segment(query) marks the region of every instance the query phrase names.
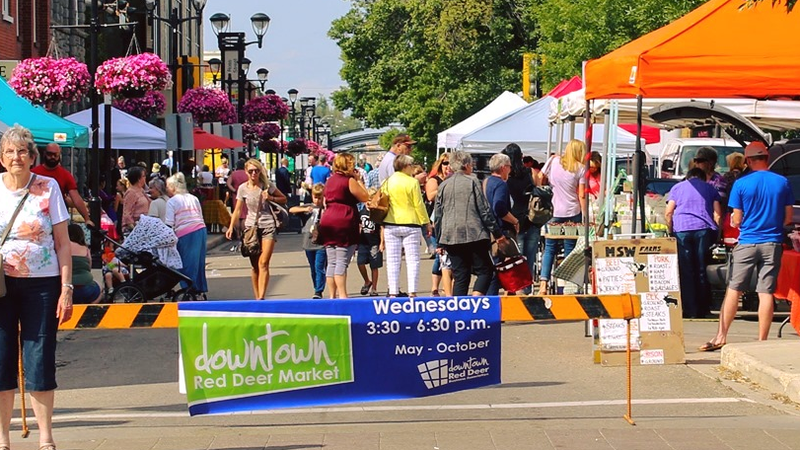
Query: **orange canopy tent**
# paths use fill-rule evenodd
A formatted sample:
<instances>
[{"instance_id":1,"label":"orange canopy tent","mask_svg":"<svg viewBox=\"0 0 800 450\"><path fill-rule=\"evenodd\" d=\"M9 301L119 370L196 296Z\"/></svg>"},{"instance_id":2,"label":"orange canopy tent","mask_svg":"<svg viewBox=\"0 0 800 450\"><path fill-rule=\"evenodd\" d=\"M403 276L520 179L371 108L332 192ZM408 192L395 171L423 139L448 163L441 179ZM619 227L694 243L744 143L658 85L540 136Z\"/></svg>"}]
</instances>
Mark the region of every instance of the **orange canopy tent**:
<instances>
[{"instance_id":1,"label":"orange canopy tent","mask_svg":"<svg viewBox=\"0 0 800 450\"><path fill-rule=\"evenodd\" d=\"M681 98L685 97L718 98L744 97L761 99L800 98L800 46L797 39L797 30L800 25L800 12L787 13L782 5L771 6L773 2L766 0L751 7L743 7L744 0L711 0L670 24L641 37L598 59L589 61L585 67L586 99L630 98L641 95L646 98Z\"/></svg>"}]
</instances>

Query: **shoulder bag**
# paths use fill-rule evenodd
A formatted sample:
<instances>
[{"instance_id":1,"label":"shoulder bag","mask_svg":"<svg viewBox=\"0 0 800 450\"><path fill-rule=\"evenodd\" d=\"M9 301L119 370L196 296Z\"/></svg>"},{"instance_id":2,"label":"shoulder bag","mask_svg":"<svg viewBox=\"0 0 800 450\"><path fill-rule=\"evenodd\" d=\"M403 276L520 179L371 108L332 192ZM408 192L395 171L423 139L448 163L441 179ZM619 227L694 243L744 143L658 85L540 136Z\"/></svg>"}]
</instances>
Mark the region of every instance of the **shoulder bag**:
<instances>
[{"instance_id":1,"label":"shoulder bag","mask_svg":"<svg viewBox=\"0 0 800 450\"><path fill-rule=\"evenodd\" d=\"M32 174L31 178L25 190L25 194L17 206L8 224L0 237L0 248L5 243L16 219L30 193L29 187L36 178L36 174ZM0 298L5 297L7 292L5 278L5 273L3 267L3 256L0 252Z\"/></svg>"},{"instance_id":2,"label":"shoulder bag","mask_svg":"<svg viewBox=\"0 0 800 450\"><path fill-rule=\"evenodd\" d=\"M317 245L322 245L322 241L319 235L319 225L324 209L320 209L316 212L315 217L310 229L311 243Z\"/></svg>"},{"instance_id":3,"label":"shoulder bag","mask_svg":"<svg viewBox=\"0 0 800 450\"><path fill-rule=\"evenodd\" d=\"M261 254L261 244L258 233L258 222L261 211L262 199L262 195L259 193L259 200L255 220L253 225L245 230L243 234L241 246L241 252L244 257L257 256Z\"/></svg>"},{"instance_id":4,"label":"shoulder bag","mask_svg":"<svg viewBox=\"0 0 800 450\"><path fill-rule=\"evenodd\" d=\"M389 180L387 179L380 187L376 193L368 200L367 205L369 212L369 216L371 221L378 225L383 223L388 213L389 205L389 198L387 194L383 192L383 188Z\"/></svg>"},{"instance_id":5,"label":"shoulder bag","mask_svg":"<svg viewBox=\"0 0 800 450\"><path fill-rule=\"evenodd\" d=\"M541 226L549 222L553 216L553 208L552 199L553 195L551 186L536 186L535 181L531 174L531 180L533 185L529 194L528 211L527 218L530 223L535 226Z\"/></svg>"}]
</instances>

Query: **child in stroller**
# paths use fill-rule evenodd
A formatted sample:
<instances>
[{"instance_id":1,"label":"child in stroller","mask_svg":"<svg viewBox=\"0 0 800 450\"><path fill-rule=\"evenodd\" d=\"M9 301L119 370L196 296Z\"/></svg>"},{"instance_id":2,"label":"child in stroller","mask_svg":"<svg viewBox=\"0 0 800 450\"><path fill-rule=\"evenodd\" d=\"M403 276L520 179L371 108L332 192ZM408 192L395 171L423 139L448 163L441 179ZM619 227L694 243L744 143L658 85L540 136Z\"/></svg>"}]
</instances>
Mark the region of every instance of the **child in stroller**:
<instances>
[{"instance_id":1,"label":"child in stroller","mask_svg":"<svg viewBox=\"0 0 800 450\"><path fill-rule=\"evenodd\" d=\"M113 243L117 248L115 253L119 260L130 267L130 280L117 285L111 296L111 302L140 303L161 297L161 301L193 301L198 299L198 293L192 289L192 280L176 270L182 268L182 262L176 248L177 238L172 230L157 218L142 215L139 221L125 241L124 245L104 235L105 239ZM187 282L188 288L175 290L176 285L182 281Z\"/></svg>"}]
</instances>

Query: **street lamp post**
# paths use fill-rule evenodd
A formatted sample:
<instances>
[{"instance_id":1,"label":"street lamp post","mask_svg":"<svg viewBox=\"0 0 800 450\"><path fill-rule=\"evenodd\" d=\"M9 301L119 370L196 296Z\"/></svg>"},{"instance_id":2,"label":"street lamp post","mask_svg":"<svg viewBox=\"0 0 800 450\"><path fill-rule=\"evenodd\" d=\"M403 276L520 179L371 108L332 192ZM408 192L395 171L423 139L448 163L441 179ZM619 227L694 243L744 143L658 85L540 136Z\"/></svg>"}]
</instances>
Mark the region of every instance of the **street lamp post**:
<instances>
[{"instance_id":1,"label":"street lamp post","mask_svg":"<svg viewBox=\"0 0 800 450\"><path fill-rule=\"evenodd\" d=\"M270 17L263 13L256 13L250 18L254 32L258 40L247 42L244 32L228 32L231 17L223 13L215 13L210 18L213 30L218 39L218 46L222 56L221 65L223 87L226 79L233 83L232 74L226 67L228 59L226 52L235 52L238 69L236 73L237 91L237 111L239 122L243 122L242 110L245 99L245 84L250 61L244 55L246 47L256 43L260 49L263 44L263 38L269 28Z\"/></svg>"},{"instance_id":2,"label":"street lamp post","mask_svg":"<svg viewBox=\"0 0 800 450\"><path fill-rule=\"evenodd\" d=\"M298 93L297 89L292 88L287 91L289 101L291 109L290 108L291 116L291 130L290 134L293 139L296 138L296 107L295 107L297 99Z\"/></svg>"},{"instance_id":3,"label":"street lamp post","mask_svg":"<svg viewBox=\"0 0 800 450\"><path fill-rule=\"evenodd\" d=\"M154 20L167 24L171 30L170 51L170 70L172 77L174 83L177 83L177 72L179 65L178 32L183 23L195 20L202 21L202 12L206 4L206 0L192 0L193 7L197 13L197 16L179 17L177 7L172 8L168 17L164 18L155 13L160 0L145 0L145 6L150 17ZM178 93L176 84L174 84L172 97L172 113L177 112L177 101ZM185 87L185 83L180 87Z\"/></svg>"}]
</instances>

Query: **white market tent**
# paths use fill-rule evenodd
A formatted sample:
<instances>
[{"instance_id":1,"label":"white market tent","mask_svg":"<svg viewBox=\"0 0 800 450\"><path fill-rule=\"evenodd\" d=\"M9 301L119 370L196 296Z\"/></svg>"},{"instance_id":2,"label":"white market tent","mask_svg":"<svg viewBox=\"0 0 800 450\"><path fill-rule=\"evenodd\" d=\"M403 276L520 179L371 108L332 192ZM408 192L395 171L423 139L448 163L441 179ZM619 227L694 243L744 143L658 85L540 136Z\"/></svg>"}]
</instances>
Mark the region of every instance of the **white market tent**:
<instances>
[{"instance_id":1,"label":"white market tent","mask_svg":"<svg viewBox=\"0 0 800 450\"><path fill-rule=\"evenodd\" d=\"M164 130L115 108L111 107L111 116L112 137L111 141L112 148L117 149L140 150L163 150L167 148L166 134ZM66 119L78 124L91 128L91 108L73 114L66 117ZM102 147L105 134L105 116L101 107L99 117L99 142Z\"/></svg>"},{"instance_id":2,"label":"white market tent","mask_svg":"<svg viewBox=\"0 0 800 450\"><path fill-rule=\"evenodd\" d=\"M437 148L450 149L457 148L461 142L463 136L476 130L504 115L510 112L520 109L528 104L524 99L513 93L505 91L489 104L473 115L437 135Z\"/></svg>"},{"instance_id":3,"label":"white market tent","mask_svg":"<svg viewBox=\"0 0 800 450\"><path fill-rule=\"evenodd\" d=\"M464 136L461 143L461 149L469 153L494 153L500 151L509 143L517 143L524 153L536 157L545 158L549 151L557 152L558 133L557 129L562 127L553 127L553 134L548 121L551 103L558 103L553 97L547 96L495 120L487 125ZM628 154L634 152L636 139L634 135L620 128L617 132L617 146L619 154ZM593 146L602 146L605 133L603 125L597 124L593 126L592 137ZM584 125L582 120L574 123L574 138L584 139ZM561 142L567 142L570 138L566 125L562 130L562 137Z\"/></svg>"},{"instance_id":4,"label":"white market tent","mask_svg":"<svg viewBox=\"0 0 800 450\"><path fill-rule=\"evenodd\" d=\"M743 98L716 99L700 98L643 98L642 119L645 125L659 125L650 119L648 111L653 108L663 104L693 101L713 102L718 105L729 109L747 118L761 128L778 131L785 131L800 128L800 102L769 100L765 101ZM560 108L558 102L553 102L550 107L549 119L550 123L567 120L571 117L583 117L586 105L584 88L570 93L561 98ZM616 99L619 110L619 123L636 123L637 107L637 99ZM590 103L591 111L597 121L602 122L604 114L610 111L612 100L598 99Z\"/></svg>"}]
</instances>

